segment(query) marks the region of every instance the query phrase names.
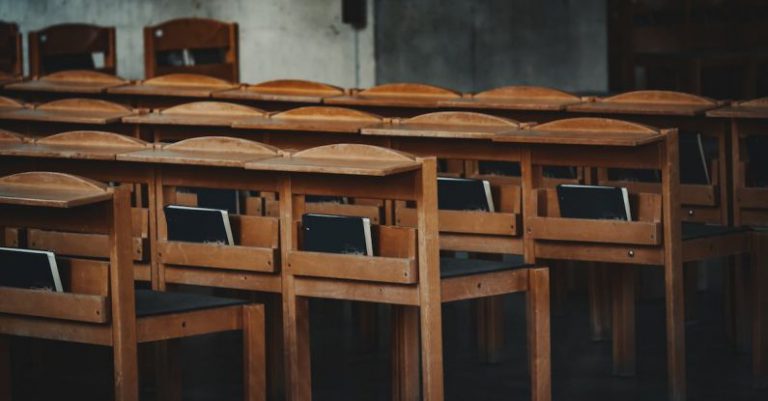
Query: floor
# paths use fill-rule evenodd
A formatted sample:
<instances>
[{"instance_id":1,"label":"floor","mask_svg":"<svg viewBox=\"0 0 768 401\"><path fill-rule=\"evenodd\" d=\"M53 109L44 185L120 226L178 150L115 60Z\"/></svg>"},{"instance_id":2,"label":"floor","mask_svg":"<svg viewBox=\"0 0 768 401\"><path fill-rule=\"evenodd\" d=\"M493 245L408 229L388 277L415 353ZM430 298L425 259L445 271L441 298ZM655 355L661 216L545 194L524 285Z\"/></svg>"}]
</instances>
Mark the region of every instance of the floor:
<instances>
[{"instance_id":1,"label":"floor","mask_svg":"<svg viewBox=\"0 0 768 401\"><path fill-rule=\"evenodd\" d=\"M617 378L610 375L611 348L609 342L594 342L589 339L586 298L575 293L568 298L568 307L552 318L553 374L553 400L664 400L666 394L664 324L664 307L662 299L645 299L640 302L638 312L638 375L633 378ZM318 401L345 400L387 400L389 396L388 333L386 327L381 330L378 347L367 350L357 336L349 304L329 301L312 301L312 354L314 399ZM506 298L507 314L507 343L502 363L485 364L478 361L473 344L469 303L450 304L444 308L445 384L447 401L472 400L483 401L528 399L529 393L526 360L523 296L513 295ZM111 383L110 352L105 348L17 339L13 342L15 400L77 399L82 400L109 400ZM768 390L754 390L751 385L750 357L748 352L736 352L726 340L723 328L721 295L711 291L700 292L698 304L699 319L687 326L689 399L698 401L741 400L768 400ZM184 340L184 399L192 401L214 400L223 401L240 399L240 338L236 332ZM385 327L388 316L386 308L380 308L380 325ZM144 399L152 399L152 388L143 386Z\"/></svg>"}]
</instances>

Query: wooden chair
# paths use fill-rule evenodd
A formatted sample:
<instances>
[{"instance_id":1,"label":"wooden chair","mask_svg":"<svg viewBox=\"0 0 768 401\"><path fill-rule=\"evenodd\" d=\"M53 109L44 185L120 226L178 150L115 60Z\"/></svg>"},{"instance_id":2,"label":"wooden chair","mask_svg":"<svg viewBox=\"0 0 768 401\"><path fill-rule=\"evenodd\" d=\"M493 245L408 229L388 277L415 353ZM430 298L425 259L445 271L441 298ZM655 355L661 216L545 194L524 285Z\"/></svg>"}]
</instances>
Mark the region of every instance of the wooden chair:
<instances>
[{"instance_id":1,"label":"wooden chair","mask_svg":"<svg viewBox=\"0 0 768 401\"><path fill-rule=\"evenodd\" d=\"M321 104L325 98L344 95L346 90L332 85L304 80L282 79L263 82L256 84L246 84L237 89L217 92L211 95L215 98L224 99L231 101L243 102L271 110L284 110L308 104Z\"/></svg>"},{"instance_id":2,"label":"wooden chair","mask_svg":"<svg viewBox=\"0 0 768 401\"><path fill-rule=\"evenodd\" d=\"M86 70L66 70L52 73L35 79L6 85L4 89L30 102L44 102L70 96L103 98L108 88L129 84L129 82L119 77L96 71Z\"/></svg>"},{"instance_id":3,"label":"wooden chair","mask_svg":"<svg viewBox=\"0 0 768 401\"><path fill-rule=\"evenodd\" d=\"M415 83L388 83L365 89L350 89L348 95L331 97L324 100L324 104L352 107L372 112L385 116L408 117L437 109L441 101L461 98L461 93L453 90L431 85Z\"/></svg>"},{"instance_id":4,"label":"wooden chair","mask_svg":"<svg viewBox=\"0 0 768 401\"><path fill-rule=\"evenodd\" d=\"M244 334L244 398L250 400L264 400L264 377L263 306L247 305L241 301L187 294L134 290L130 251L130 193L127 187L110 188L101 184L71 175L33 171L0 178L0 208L3 224L12 226L101 233L109 236L109 257L105 260L71 259L66 261L65 280L69 285L64 293L14 288L1 288L0 317L0 331L3 335L33 337L94 344L113 347L116 400L138 400L137 344L232 330L242 330ZM4 337L3 366L8 366L8 339Z\"/></svg>"},{"instance_id":5,"label":"wooden chair","mask_svg":"<svg viewBox=\"0 0 768 401\"><path fill-rule=\"evenodd\" d=\"M670 400L685 400L685 365L683 263L752 252L749 232L724 226L682 223L680 212L680 190L678 178L677 132L673 130L659 130L638 124L616 120L592 118L576 118L547 123L531 128L529 135L500 135L494 140L510 143L527 143L528 149L523 151L524 224L526 232L524 248L538 259L559 259L609 263L614 265L613 339L614 373L621 375L631 375L635 373L634 306L634 270L629 265L664 265L667 312L667 344ZM660 189L651 193L633 193L631 198L634 220L629 222L605 220L571 219L561 217L555 191L542 184L541 165L575 165L587 167L606 168L612 167L657 169L661 171Z\"/></svg>"},{"instance_id":6,"label":"wooden chair","mask_svg":"<svg viewBox=\"0 0 768 401\"><path fill-rule=\"evenodd\" d=\"M210 19L192 18L183 18L166 21L154 26L144 27L144 43L145 77L149 78L172 73L185 73L200 74L219 78L231 82L239 82L239 40L237 23L228 23Z\"/></svg>"},{"instance_id":7,"label":"wooden chair","mask_svg":"<svg viewBox=\"0 0 768 401\"><path fill-rule=\"evenodd\" d=\"M752 346L754 373L757 385L764 387L768 385L768 324L766 314L768 279L765 274L767 261L765 254L768 245L765 227L768 227L768 190L751 176L757 163L751 159L748 147L748 138L765 135L768 129L768 99L763 98L749 101L744 101L707 112L707 116L714 118L726 118L730 120L732 146L731 151L733 192L732 196L733 224L738 227L749 226L755 230L753 246L758 253L754 256L758 260L751 262L754 268L751 274L751 286L746 277L734 276L736 289L742 294L751 292L751 297L743 296L734 300L733 312L746 312L752 304Z\"/></svg>"},{"instance_id":8,"label":"wooden chair","mask_svg":"<svg viewBox=\"0 0 768 401\"><path fill-rule=\"evenodd\" d=\"M486 261L440 260L437 227L435 158L417 159L399 152L367 145L342 144L311 148L281 159L270 159L246 163L246 169L264 172L282 172L285 177L280 186L281 256L283 263L283 288L285 345L287 355L289 399L310 399L308 297L374 302L397 305L395 323L396 349L395 369L399 371L394 396L418 400L418 358L416 349L420 349L422 368L422 387L425 400L442 400L443 396L441 303L492 296L513 292L528 291L532 384L533 399L549 399L549 332L547 270L519 262L499 263ZM305 196L314 194L402 200L416 203L412 215L415 228L379 224L373 228L379 239L374 256L344 255L302 251L298 232L301 216L306 210Z\"/></svg>"},{"instance_id":9,"label":"wooden chair","mask_svg":"<svg viewBox=\"0 0 768 401\"><path fill-rule=\"evenodd\" d=\"M83 98L68 98L52 101L32 107L0 109L0 126L31 136L42 136L68 130L82 130L97 129L118 132L125 131L125 127L120 124L122 118L136 113L136 111L123 105L104 100Z\"/></svg>"},{"instance_id":10,"label":"wooden chair","mask_svg":"<svg viewBox=\"0 0 768 401\"><path fill-rule=\"evenodd\" d=\"M131 104L135 107L152 109L157 108L165 108L189 102L191 100L203 100L211 97L214 92L234 89L238 86L220 78L205 75L186 73L172 73L151 78L128 85L108 89L107 92L120 101Z\"/></svg>"},{"instance_id":11,"label":"wooden chair","mask_svg":"<svg viewBox=\"0 0 768 401\"><path fill-rule=\"evenodd\" d=\"M115 28L84 24L61 24L50 26L40 30L29 32L28 37L29 61L29 75L34 78L65 70L94 70L110 74L116 74L116 53ZM101 54L103 58L103 65L97 65L94 59L94 54Z\"/></svg>"},{"instance_id":12,"label":"wooden chair","mask_svg":"<svg viewBox=\"0 0 768 401\"><path fill-rule=\"evenodd\" d=\"M16 23L0 21L0 80L7 81L23 76L22 40L20 31Z\"/></svg>"}]
</instances>

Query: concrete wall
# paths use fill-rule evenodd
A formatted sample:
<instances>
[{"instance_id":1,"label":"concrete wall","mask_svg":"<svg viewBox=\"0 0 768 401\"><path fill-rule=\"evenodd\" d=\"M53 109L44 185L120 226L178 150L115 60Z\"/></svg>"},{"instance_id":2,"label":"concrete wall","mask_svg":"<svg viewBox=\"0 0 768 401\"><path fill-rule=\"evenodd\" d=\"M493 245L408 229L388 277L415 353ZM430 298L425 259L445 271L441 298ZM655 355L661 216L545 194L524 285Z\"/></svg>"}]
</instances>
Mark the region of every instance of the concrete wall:
<instances>
[{"instance_id":1,"label":"concrete wall","mask_svg":"<svg viewBox=\"0 0 768 401\"><path fill-rule=\"evenodd\" d=\"M347 87L373 85L375 72L373 44L373 6L370 0L368 26L360 32L341 22L341 0L0 0L0 19L17 22L24 33L50 25L65 22L84 22L117 27L118 74L126 78L135 79L143 78L142 28L169 19L183 17L204 17L238 22L240 30L241 64L241 81L256 82L279 78L300 78L320 81Z\"/></svg>"},{"instance_id":2,"label":"concrete wall","mask_svg":"<svg viewBox=\"0 0 768 401\"><path fill-rule=\"evenodd\" d=\"M376 21L377 81L381 83L401 81L425 82L465 91L474 91L511 84L529 84L550 86L572 91L605 91L607 87L607 59L606 0L377 0L376 5Z\"/></svg>"}]
</instances>

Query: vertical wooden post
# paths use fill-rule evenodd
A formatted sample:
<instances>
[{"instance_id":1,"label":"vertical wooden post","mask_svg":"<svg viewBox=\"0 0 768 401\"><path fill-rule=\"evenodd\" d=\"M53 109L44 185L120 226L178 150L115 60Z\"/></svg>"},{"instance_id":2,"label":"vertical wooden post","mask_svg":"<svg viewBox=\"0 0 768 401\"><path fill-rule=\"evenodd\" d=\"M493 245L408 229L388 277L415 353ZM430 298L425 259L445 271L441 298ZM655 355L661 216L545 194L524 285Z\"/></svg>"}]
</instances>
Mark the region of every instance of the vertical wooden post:
<instances>
[{"instance_id":1,"label":"vertical wooden post","mask_svg":"<svg viewBox=\"0 0 768 401\"><path fill-rule=\"evenodd\" d=\"M290 263L285 263L283 267L282 284L283 318L284 348L285 358L286 396L288 401L311 401L311 377L310 372L308 299L296 297L294 279ZM287 261L289 252L297 249L296 238L296 224L293 217L294 211L291 177L285 174L281 180L279 193L281 236L281 255L283 261Z\"/></svg>"},{"instance_id":2,"label":"vertical wooden post","mask_svg":"<svg viewBox=\"0 0 768 401\"><path fill-rule=\"evenodd\" d=\"M677 130L666 130L667 135L662 150L662 178L664 254L667 342L669 392L671 401L682 401L686 399L686 366L684 300L680 206L679 181L679 161L678 138Z\"/></svg>"},{"instance_id":3,"label":"vertical wooden post","mask_svg":"<svg viewBox=\"0 0 768 401\"><path fill-rule=\"evenodd\" d=\"M635 298L635 270L632 266L624 265L615 265L611 274L612 279L613 313L612 323L613 329L613 374L620 376L633 376L636 372L636 327Z\"/></svg>"},{"instance_id":4,"label":"vertical wooden post","mask_svg":"<svg viewBox=\"0 0 768 401\"><path fill-rule=\"evenodd\" d=\"M422 162L422 168L418 176L416 205L417 209L419 285L421 349L423 392L425 401L442 401L444 397L441 298L438 229L436 158L424 158Z\"/></svg>"},{"instance_id":5,"label":"vertical wooden post","mask_svg":"<svg viewBox=\"0 0 768 401\"><path fill-rule=\"evenodd\" d=\"M545 268L530 269L529 276L528 291L526 292L527 308L527 333L529 348L529 357L531 381L531 401L551 401L551 373L550 314L549 271Z\"/></svg>"},{"instance_id":6,"label":"vertical wooden post","mask_svg":"<svg viewBox=\"0 0 768 401\"><path fill-rule=\"evenodd\" d=\"M135 298L133 274L131 222L131 207L129 186L122 185L115 189L111 211L111 228L109 236L110 252L110 285L112 330L114 363L115 401L138 401L137 343L135 315Z\"/></svg>"},{"instance_id":7,"label":"vertical wooden post","mask_svg":"<svg viewBox=\"0 0 768 401\"><path fill-rule=\"evenodd\" d=\"M504 296L495 296L476 299L473 304L477 320L477 328L478 348L481 360L487 363L496 363L500 361L504 343Z\"/></svg>"},{"instance_id":8,"label":"vertical wooden post","mask_svg":"<svg viewBox=\"0 0 768 401\"><path fill-rule=\"evenodd\" d=\"M587 264L588 274L588 293L590 314L591 336L593 341L606 341L610 336L611 319L608 306L611 305L608 294L610 291L610 285L607 281L607 271L606 266L598 263L590 262Z\"/></svg>"},{"instance_id":9,"label":"vertical wooden post","mask_svg":"<svg viewBox=\"0 0 768 401\"><path fill-rule=\"evenodd\" d=\"M391 337L392 345L392 378L393 382L392 393L392 401L419 401L421 397L420 387L419 350L419 311L416 307L397 305L392 305L392 333Z\"/></svg>"},{"instance_id":10,"label":"vertical wooden post","mask_svg":"<svg viewBox=\"0 0 768 401\"><path fill-rule=\"evenodd\" d=\"M248 305L243 307L243 343L244 359L243 364L244 382L244 400L249 401L265 401L267 381L266 376L266 354L264 336L265 338L265 326L264 305Z\"/></svg>"}]
</instances>

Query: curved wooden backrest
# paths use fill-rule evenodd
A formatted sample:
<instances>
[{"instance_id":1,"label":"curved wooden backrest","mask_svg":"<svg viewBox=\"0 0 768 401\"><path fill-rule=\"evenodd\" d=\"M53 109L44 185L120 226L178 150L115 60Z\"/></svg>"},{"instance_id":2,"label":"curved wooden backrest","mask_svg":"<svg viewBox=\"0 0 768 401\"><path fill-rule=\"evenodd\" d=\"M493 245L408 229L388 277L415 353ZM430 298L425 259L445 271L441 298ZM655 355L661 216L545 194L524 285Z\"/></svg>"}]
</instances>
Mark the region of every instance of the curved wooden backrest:
<instances>
[{"instance_id":1,"label":"curved wooden backrest","mask_svg":"<svg viewBox=\"0 0 768 401\"><path fill-rule=\"evenodd\" d=\"M415 83L389 83L363 90L354 92L352 94L363 97L420 97L443 98L449 99L461 97L461 93L453 90L431 85Z\"/></svg>"},{"instance_id":2,"label":"curved wooden backrest","mask_svg":"<svg viewBox=\"0 0 768 401\"><path fill-rule=\"evenodd\" d=\"M64 132L52 135L35 140L35 144L48 145L70 146L87 147L103 147L133 149L140 150L151 147L151 144L139 139L111 132L90 130L77 130Z\"/></svg>"},{"instance_id":3,"label":"curved wooden backrest","mask_svg":"<svg viewBox=\"0 0 768 401\"><path fill-rule=\"evenodd\" d=\"M764 108L768 108L768 97L764 97L762 98L754 99L747 101L739 102L738 105L740 107Z\"/></svg>"},{"instance_id":4,"label":"curved wooden backrest","mask_svg":"<svg viewBox=\"0 0 768 401\"><path fill-rule=\"evenodd\" d=\"M34 139L11 131L0 129L0 143L8 144L11 143L21 143L30 142Z\"/></svg>"},{"instance_id":5,"label":"curved wooden backrest","mask_svg":"<svg viewBox=\"0 0 768 401\"><path fill-rule=\"evenodd\" d=\"M12 76L20 76L23 74L22 43L21 35L17 24L10 22L0 21L0 72L8 74Z\"/></svg>"},{"instance_id":6,"label":"curved wooden backrest","mask_svg":"<svg viewBox=\"0 0 768 401\"><path fill-rule=\"evenodd\" d=\"M8 186L23 187L32 189L66 191L76 192L83 196L105 194L111 192L111 188L102 183L82 177L69 174L54 172L46 172L34 171L30 172L19 173L3 177L0 177L0 188ZM40 199L29 199L29 201L44 200L43 198ZM4 199L0 198L2 204Z\"/></svg>"},{"instance_id":7,"label":"curved wooden backrest","mask_svg":"<svg viewBox=\"0 0 768 401\"><path fill-rule=\"evenodd\" d=\"M446 111L442 112L436 112L424 114L398 121L401 124L425 124L448 125L475 126L496 126L501 127L505 126L514 127L519 127L522 125L518 121L488 114L474 112L452 111Z\"/></svg>"},{"instance_id":8,"label":"curved wooden backrest","mask_svg":"<svg viewBox=\"0 0 768 401\"><path fill-rule=\"evenodd\" d=\"M215 136L206 136L186 139L175 143L163 145L161 149L165 150L197 152L205 152L228 153L248 154L256 156L279 156L283 153L281 150L272 146L261 143L240 138Z\"/></svg>"},{"instance_id":9,"label":"curved wooden backrest","mask_svg":"<svg viewBox=\"0 0 768 401\"><path fill-rule=\"evenodd\" d=\"M238 27L237 23L230 23L211 19L197 18L182 18L166 21L154 26L144 27L145 76L149 78L168 73L185 71L196 72L224 79L233 82L239 82L239 46ZM202 52L198 54L197 59L214 57L209 63L203 63L199 60L193 65L170 65L162 62L163 53L191 51L194 58L194 52L204 51L210 54L203 56Z\"/></svg>"},{"instance_id":10,"label":"curved wooden backrest","mask_svg":"<svg viewBox=\"0 0 768 401\"><path fill-rule=\"evenodd\" d=\"M305 106L277 113L270 116L271 119L282 120L288 120L343 121L368 122L376 123L382 121L383 118L375 114L348 108L325 106Z\"/></svg>"},{"instance_id":11,"label":"curved wooden backrest","mask_svg":"<svg viewBox=\"0 0 768 401\"><path fill-rule=\"evenodd\" d=\"M580 100L580 97L563 91L551 88L536 86L506 86L492 89L491 89L471 95L473 98L484 99L534 99L571 100Z\"/></svg>"},{"instance_id":12,"label":"curved wooden backrest","mask_svg":"<svg viewBox=\"0 0 768 401\"><path fill-rule=\"evenodd\" d=\"M39 78L41 81L56 82L87 83L120 84L128 83L128 81L117 76L101 72L89 70L66 70L52 73Z\"/></svg>"},{"instance_id":13,"label":"curved wooden backrest","mask_svg":"<svg viewBox=\"0 0 768 401\"><path fill-rule=\"evenodd\" d=\"M557 120L537 125L530 129L540 131L569 131L592 132L596 133L605 132L640 133L660 133L658 129L645 125L633 122L608 118L588 117L581 117L577 118L572 118Z\"/></svg>"},{"instance_id":14,"label":"curved wooden backrest","mask_svg":"<svg viewBox=\"0 0 768 401\"><path fill-rule=\"evenodd\" d=\"M116 63L115 28L84 24L59 24L29 33L28 38L30 76L38 77L58 71L73 69L92 69L115 74ZM100 52L104 54L104 65L101 69L93 64L92 54Z\"/></svg>"},{"instance_id":15,"label":"curved wooden backrest","mask_svg":"<svg viewBox=\"0 0 768 401\"><path fill-rule=\"evenodd\" d=\"M416 161L415 157L409 154L388 148L370 145L360 144L331 144L307 149L292 154L291 157L298 158L332 159L337 160L365 160L388 161Z\"/></svg>"},{"instance_id":16,"label":"curved wooden backrest","mask_svg":"<svg viewBox=\"0 0 768 401\"><path fill-rule=\"evenodd\" d=\"M123 105L99 99L77 98L69 98L65 99L55 100L36 106L36 109L47 111L67 111L90 112L113 112L117 113L121 112L130 113L131 109Z\"/></svg>"},{"instance_id":17,"label":"curved wooden backrest","mask_svg":"<svg viewBox=\"0 0 768 401\"><path fill-rule=\"evenodd\" d=\"M646 103L670 105L717 105L716 101L712 99L682 92L658 90L641 90L637 91L628 92L613 96L599 99L598 101L608 103Z\"/></svg>"},{"instance_id":18,"label":"curved wooden backrest","mask_svg":"<svg viewBox=\"0 0 768 401\"><path fill-rule=\"evenodd\" d=\"M245 117L264 117L268 113L258 108L232 103L213 101L200 101L196 102L185 103L162 110L159 114L166 115L179 115L202 116L222 116Z\"/></svg>"},{"instance_id":19,"label":"curved wooden backrest","mask_svg":"<svg viewBox=\"0 0 768 401\"><path fill-rule=\"evenodd\" d=\"M8 97L2 96L0 96L0 109L7 108L12 109L16 109L25 108L24 104L14 99Z\"/></svg>"},{"instance_id":20,"label":"curved wooden backrest","mask_svg":"<svg viewBox=\"0 0 768 401\"><path fill-rule=\"evenodd\" d=\"M226 80L210 76L186 73L173 73L165 75L157 76L143 81L142 84L147 85L165 86L188 87L219 87L223 89L231 88L233 84Z\"/></svg>"},{"instance_id":21,"label":"curved wooden backrest","mask_svg":"<svg viewBox=\"0 0 768 401\"><path fill-rule=\"evenodd\" d=\"M246 86L244 90L255 92L297 94L295 93L306 94L325 96L343 95L345 92L343 88L323 83L313 81L292 79L282 79L278 80L273 80Z\"/></svg>"}]
</instances>

